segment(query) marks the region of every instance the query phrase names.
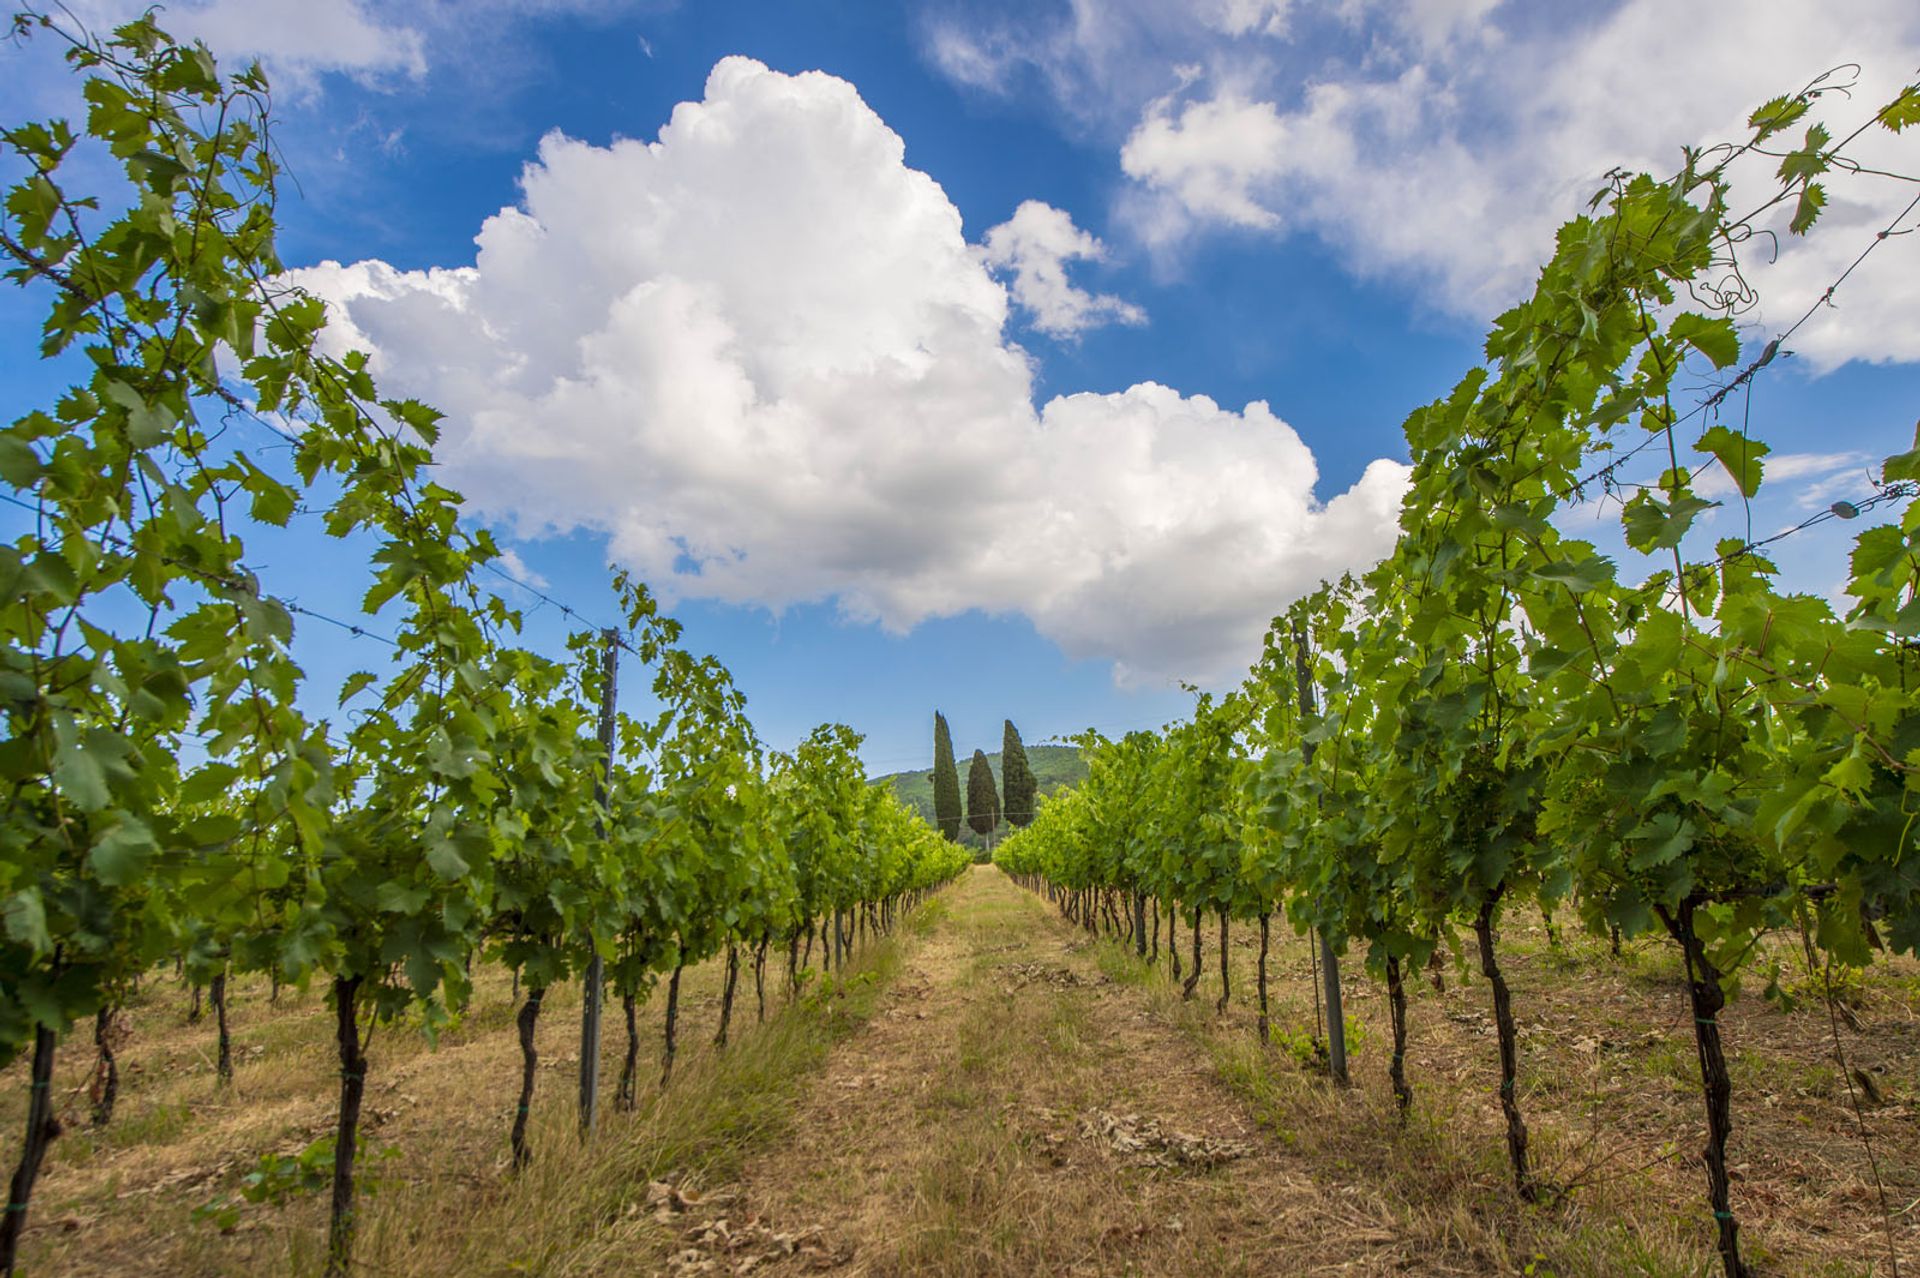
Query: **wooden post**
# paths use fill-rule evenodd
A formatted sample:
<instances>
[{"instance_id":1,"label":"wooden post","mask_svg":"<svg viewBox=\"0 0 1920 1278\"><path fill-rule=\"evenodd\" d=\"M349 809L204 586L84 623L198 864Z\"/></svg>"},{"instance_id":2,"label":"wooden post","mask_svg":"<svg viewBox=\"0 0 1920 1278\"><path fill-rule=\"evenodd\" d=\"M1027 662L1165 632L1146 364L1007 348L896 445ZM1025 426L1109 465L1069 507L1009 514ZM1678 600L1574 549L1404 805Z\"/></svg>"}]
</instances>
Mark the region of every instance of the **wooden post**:
<instances>
[{"instance_id":1,"label":"wooden post","mask_svg":"<svg viewBox=\"0 0 1920 1278\"><path fill-rule=\"evenodd\" d=\"M591 1133L596 1121L601 1041L601 1009L604 980L603 961L595 945L583 982L579 1093L580 1126L583 1137ZM598 736L604 752L603 771L595 786L596 804L600 814L596 816L596 836L606 838L604 812L609 801L615 740L615 705L618 641L615 630L604 629L603 683ZM590 946L595 939L589 934Z\"/></svg>"},{"instance_id":2,"label":"wooden post","mask_svg":"<svg viewBox=\"0 0 1920 1278\"><path fill-rule=\"evenodd\" d=\"M1342 1086L1349 1084L1338 958L1324 930L1318 932L1326 1008L1330 1071L1335 1081ZM1307 655L1304 627L1296 620L1292 627L1295 646L1295 667L1302 722L1316 711L1316 700ZM1306 761L1311 764L1314 752L1313 742L1302 742Z\"/></svg>"}]
</instances>

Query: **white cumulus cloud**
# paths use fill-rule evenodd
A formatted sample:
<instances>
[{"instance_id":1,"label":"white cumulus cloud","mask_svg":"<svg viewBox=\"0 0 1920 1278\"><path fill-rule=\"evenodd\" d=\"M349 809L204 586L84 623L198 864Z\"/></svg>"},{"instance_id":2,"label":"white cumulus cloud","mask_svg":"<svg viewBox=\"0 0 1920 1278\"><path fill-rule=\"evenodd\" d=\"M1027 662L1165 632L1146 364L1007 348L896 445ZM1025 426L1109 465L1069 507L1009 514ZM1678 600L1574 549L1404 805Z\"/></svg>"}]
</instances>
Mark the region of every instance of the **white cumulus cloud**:
<instances>
[{"instance_id":1,"label":"white cumulus cloud","mask_svg":"<svg viewBox=\"0 0 1920 1278\"><path fill-rule=\"evenodd\" d=\"M204 41L230 69L247 60L262 60L276 89L306 97L317 91L321 76L334 72L367 80L398 76L417 79L427 72L426 41L417 12L396 17L395 8L361 0L186 0L166 6L157 16L161 25L178 39ZM153 6L131 0L78 0L67 7L80 24L101 33Z\"/></svg>"},{"instance_id":2,"label":"white cumulus cloud","mask_svg":"<svg viewBox=\"0 0 1920 1278\"><path fill-rule=\"evenodd\" d=\"M1171 195L1181 211L1198 221L1214 221L1246 228L1266 229L1278 225L1278 216L1259 201L1260 190L1286 170L1289 129L1271 103L1244 101L1229 93L1213 99L1185 102L1176 108L1171 97L1157 100L1121 150L1122 169L1131 177Z\"/></svg>"},{"instance_id":3,"label":"white cumulus cloud","mask_svg":"<svg viewBox=\"0 0 1920 1278\"><path fill-rule=\"evenodd\" d=\"M1288 13L1293 0L1215 0L1210 11L1204 7L1200 12L1203 21L1226 34L1238 36L1254 33L1276 37L1285 35L1288 25Z\"/></svg>"},{"instance_id":4,"label":"white cumulus cloud","mask_svg":"<svg viewBox=\"0 0 1920 1278\"><path fill-rule=\"evenodd\" d=\"M1011 298L1032 316L1035 328L1054 337L1071 337L1104 323L1144 324L1145 311L1117 296L1092 294L1075 286L1067 276L1066 263L1076 260L1100 261L1106 253L1099 239L1074 225L1069 213L1034 199L1020 203L1012 218L989 229L982 241L982 256L988 266L1012 274Z\"/></svg>"},{"instance_id":5,"label":"white cumulus cloud","mask_svg":"<svg viewBox=\"0 0 1920 1278\"><path fill-rule=\"evenodd\" d=\"M295 274L336 308L332 340L371 351L385 390L421 396L450 413L441 453L451 477L486 515L524 536L583 529L606 533L611 553L673 596L769 607L832 598L847 615L899 629L969 609L1023 614L1071 655L1115 660L1121 679L1223 678L1246 668L1269 616L1324 575L1369 562L1389 549L1406 468L1376 461L1350 490L1321 501L1312 452L1263 402L1235 410L1154 384L1034 403L1030 358L1006 336L1010 302L937 182L905 165L902 143L844 81L819 73L787 76L737 56L715 66L702 101L681 104L656 139L595 146L551 133L523 173L521 202L486 219L472 266L403 272L378 261L322 264Z\"/></svg>"},{"instance_id":6,"label":"white cumulus cloud","mask_svg":"<svg viewBox=\"0 0 1920 1278\"><path fill-rule=\"evenodd\" d=\"M1794 91L1829 69L1860 65L1852 96L1826 102L1841 138L1920 71L1920 6L1910 0L1732 1L1604 0L1581 6L1490 0L1033 0L1000 13L953 10L950 0L922 0L925 56L936 69L972 91L1011 98L1038 91L1067 134L1112 139L1132 186L1120 197L1117 222L1177 269L1181 244L1206 231L1319 237L1355 276L1391 280L1428 308L1477 326L1524 295L1560 224L1578 213L1614 166L1665 174L1678 168L1682 146L1742 138L1746 114L1768 97ZM1763 338L1790 325L1912 196L1910 182L1864 176L1831 182L1824 224L1805 242L1786 235L1787 209L1765 220L1747 253L1762 304L1750 318ZM1920 316L1905 282L1920 271L1920 234L1887 242L1794 343L1821 371L1851 360L1920 361ZM1919 173L1912 130L1900 141L1878 133L1854 150L1865 167ZM1777 157L1749 164L1738 189L1755 197Z\"/></svg>"},{"instance_id":7,"label":"white cumulus cloud","mask_svg":"<svg viewBox=\"0 0 1920 1278\"><path fill-rule=\"evenodd\" d=\"M254 58L263 62L276 93L312 103L321 96L326 76L343 75L368 85L419 82L448 62L503 57L498 49L526 25L560 16L602 22L630 13L672 9L679 0L411 0L403 5L386 0L171 0L157 9L160 26L178 39L204 41L229 71ZM64 20L101 34L155 6L148 0L69 0L55 7Z\"/></svg>"},{"instance_id":8,"label":"white cumulus cloud","mask_svg":"<svg viewBox=\"0 0 1920 1278\"><path fill-rule=\"evenodd\" d=\"M1190 88L1147 101L1121 152L1123 168L1151 198L1131 208L1132 222L1157 244L1208 226L1314 232L1361 275L1404 279L1435 308L1480 321L1523 296L1558 224L1577 214L1613 166L1663 173L1678 169L1682 145L1741 139L1747 113L1773 94L1792 92L1830 68L1859 63L1839 77L1855 87L1822 103L1841 138L1893 97L1920 67L1920 8L1900 0L1833 0L1828 4L1764 6L1765 19L1735 20L1724 6L1625 0L1564 23L1525 22L1524 6L1481 0L1438 0L1413 6L1358 5L1353 32L1310 73L1287 85L1218 63ZM1824 223L1804 242L1785 233L1790 206L1763 220L1745 264L1763 299L1752 319L1761 331L1779 332L1794 320L1912 196L1910 181L1835 174ZM1920 320L1906 284L1920 267L1918 236L1894 243L1794 340L1797 350L1823 369L1851 360L1920 360ZM1866 166L1920 174L1920 147L1874 130L1853 151ZM1774 158L1756 157L1737 175L1735 203L1758 204L1769 188Z\"/></svg>"}]
</instances>

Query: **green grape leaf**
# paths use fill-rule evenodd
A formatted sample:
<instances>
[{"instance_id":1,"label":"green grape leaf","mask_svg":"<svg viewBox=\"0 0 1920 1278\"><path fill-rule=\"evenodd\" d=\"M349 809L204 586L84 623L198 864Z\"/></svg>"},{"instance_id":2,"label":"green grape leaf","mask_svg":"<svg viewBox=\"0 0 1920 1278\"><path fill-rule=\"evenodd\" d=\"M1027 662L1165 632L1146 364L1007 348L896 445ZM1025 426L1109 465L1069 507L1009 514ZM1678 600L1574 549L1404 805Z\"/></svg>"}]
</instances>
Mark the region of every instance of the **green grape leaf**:
<instances>
[{"instance_id":1,"label":"green grape leaf","mask_svg":"<svg viewBox=\"0 0 1920 1278\"><path fill-rule=\"evenodd\" d=\"M37 889L28 888L15 893L7 898L4 908L5 932L11 940L27 947L37 956L52 951L53 941L48 932L44 905Z\"/></svg>"},{"instance_id":2,"label":"green grape leaf","mask_svg":"<svg viewBox=\"0 0 1920 1278\"><path fill-rule=\"evenodd\" d=\"M1881 109L1876 117L1884 127L1897 134L1906 128L1920 123L1920 85L1910 85L1904 89L1900 95Z\"/></svg>"},{"instance_id":3,"label":"green grape leaf","mask_svg":"<svg viewBox=\"0 0 1920 1278\"><path fill-rule=\"evenodd\" d=\"M430 842L425 859L434 872L444 880L456 881L471 873L471 864L444 838Z\"/></svg>"},{"instance_id":4,"label":"green grape leaf","mask_svg":"<svg viewBox=\"0 0 1920 1278\"><path fill-rule=\"evenodd\" d=\"M14 433L0 434L0 479L18 489L25 490L33 488L40 480L43 468L39 456L28 442Z\"/></svg>"},{"instance_id":5,"label":"green grape leaf","mask_svg":"<svg viewBox=\"0 0 1920 1278\"><path fill-rule=\"evenodd\" d=\"M134 881L140 874L148 859L158 851L151 829L143 822L131 817L122 817L92 848L89 855L89 863L100 881L109 886L123 886Z\"/></svg>"},{"instance_id":6,"label":"green grape leaf","mask_svg":"<svg viewBox=\"0 0 1920 1278\"><path fill-rule=\"evenodd\" d=\"M1653 496L1651 490L1643 490L1625 504L1621 520L1629 545L1644 553L1678 546L1699 514L1721 504L1683 492L1667 503Z\"/></svg>"},{"instance_id":7,"label":"green grape leaf","mask_svg":"<svg viewBox=\"0 0 1920 1278\"><path fill-rule=\"evenodd\" d=\"M1668 864L1694 845L1695 832L1692 823L1671 813L1660 813L1644 824L1630 837L1641 847L1629 860L1629 867L1635 871L1643 871Z\"/></svg>"},{"instance_id":8,"label":"green grape leaf","mask_svg":"<svg viewBox=\"0 0 1920 1278\"><path fill-rule=\"evenodd\" d=\"M376 900L379 909L386 912L409 915L417 913L423 909L430 896L428 888L401 884L392 880L380 884L376 891Z\"/></svg>"},{"instance_id":9,"label":"green grape leaf","mask_svg":"<svg viewBox=\"0 0 1920 1278\"><path fill-rule=\"evenodd\" d=\"M1576 593L1583 594L1597 589L1613 581L1613 565L1609 559L1595 555L1582 560L1563 560L1540 565L1531 570L1534 577L1563 585Z\"/></svg>"},{"instance_id":10,"label":"green grape leaf","mask_svg":"<svg viewBox=\"0 0 1920 1278\"><path fill-rule=\"evenodd\" d=\"M374 673L362 671L351 674L343 683L338 699L338 704L343 706L360 692L377 682L378 676Z\"/></svg>"},{"instance_id":11,"label":"green grape leaf","mask_svg":"<svg viewBox=\"0 0 1920 1278\"><path fill-rule=\"evenodd\" d=\"M55 784L82 812L96 812L105 808L111 798L106 769L99 755L86 747L77 739L61 741L57 748L52 773Z\"/></svg>"},{"instance_id":12,"label":"green grape leaf","mask_svg":"<svg viewBox=\"0 0 1920 1278\"><path fill-rule=\"evenodd\" d=\"M1685 312L1675 318L1667 330L1670 336L1691 346L1709 359L1716 368L1726 368L1737 361L1740 345L1737 333L1731 318L1726 316L1708 317L1692 312Z\"/></svg>"},{"instance_id":13,"label":"green grape leaf","mask_svg":"<svg viewBox=\"0 0 1920 1278\"><path fill-rule=\"evenodd\" d=\"M1805 181L1826 172L1831 163L1825 149L1831 139L1831 134L1823 124L1815 123L1807 129L1802 147L1785 156L1779 166L1778 175L1782 181L1790 184Z\"/></svg>"},{"instance_id":14,"label":"green grape leaf","mask_svg":"<svg viewBox=\"0 0 1920 1278\"><path fill-rule=\"evenodd\" d=\"M1794 213L1789 222L1790 233L1803 236L1812 226L1827 203L1823 183L1810 182L1802 188L1796 204Z\"/></svg>"},{"instance_id":15,"label":"green grape leaf","mask_svg":"<svg viewBox=\"0 0 1920 1278\"><path fill-rule=\"evenodd\" d=\"M1914 448L1907 452L1889 457L1884 462L1882 468L1883 481L1889 483L1920 480L1920 424L1916 424Z\"/></svg>"},{"instance_id":16,"label":"green grape leaf","mask_svg":"<svg viewBox=\"0 0 1920 1278\"><path fill-rule=\"evenodd\" d=\"M1723 425L1716 425L1705 432L1694 445L1696 450L1710 454L1718 460L1743 496L1749 498L1755 495L1763 476L1762 458L1770 451L1766 443L1736 432Z\"/></svg>"},{"instance_id":17,"label":"green grape leaf","mask_svg":"<svg viewBox=\"0 0 1920 1278\"><path fill-rule=\"evenodd\" d=\"M1759 142L1788 127L1804 117L1811 104L1806 97L1784 95L1771 99L1753 112L1748 121L1750 127L1756 130L1755 142Z\"/></svg>"}]
</instances>

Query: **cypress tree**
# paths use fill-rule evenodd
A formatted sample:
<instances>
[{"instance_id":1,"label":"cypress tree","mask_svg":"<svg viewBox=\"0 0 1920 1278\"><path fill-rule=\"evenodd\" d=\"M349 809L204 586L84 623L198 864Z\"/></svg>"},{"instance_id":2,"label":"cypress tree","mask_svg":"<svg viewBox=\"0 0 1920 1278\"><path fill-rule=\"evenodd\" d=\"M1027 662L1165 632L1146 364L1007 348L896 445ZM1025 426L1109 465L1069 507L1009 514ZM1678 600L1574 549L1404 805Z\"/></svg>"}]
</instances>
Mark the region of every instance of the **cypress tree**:
<instances>
[{"instance_id":1,"label":"cypress tree","mask_svg":"<svg viewBox=\"0 0 1920 1278\"><path fill-rule=\"evenodd\" d=\"M948 725L942 714L935 711L933 789L936 827L948 840L958 841L962 817L962 804L955 758Z\"/></svg>"},{"instance_id":2,"label":"cypress tree","mask_svg":"<svg viewBox=\"0 0 1920 1278\"><path fill-rule=\"evenodd\" d=\"M970 828L983 837L991 833L1000 822L1000 802L998 792L990 766L984 753L976 749L971 761L967 794L967 820Z\"/></svg>"},{"instance_id":3,"label":"cypress tree","mask_svg":"<svg viewBox=\"0 0 1920 1278\"><path fill-rule=\"evenodd\" d=\"M1037 783L1031 769L1019 732L1009 719L1004 722L1002 760L1002 791L1005 818L1010 825L1024 827L1034 819L1037 799Z\"/></svg>"}]
</instances>

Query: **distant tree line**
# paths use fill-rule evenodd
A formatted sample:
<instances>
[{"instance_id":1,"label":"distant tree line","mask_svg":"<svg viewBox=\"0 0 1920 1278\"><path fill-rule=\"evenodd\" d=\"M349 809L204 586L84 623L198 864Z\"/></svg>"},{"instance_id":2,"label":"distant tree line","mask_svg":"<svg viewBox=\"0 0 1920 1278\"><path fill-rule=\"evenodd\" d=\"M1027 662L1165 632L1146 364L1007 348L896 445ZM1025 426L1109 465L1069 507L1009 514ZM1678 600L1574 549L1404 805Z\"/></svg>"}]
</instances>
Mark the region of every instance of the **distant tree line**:
<instances>
[{"instance_id":1,"label":"distant tree line","mask_svg":"<svg viewBox=\"0 0 1920 1278\"><path fill-rule=\"evenodd\" d=\"M962 822L983 838L988 838L1004 822L1016 826L1027 826L1034 818L1038 788L1020 734L1010 719L1003 722L1002 775L997 784L985 752L975 749L970 763L964 805L949 725L943 714L936 711L934 721L934 765L932 775L936 827L947 839L959 841Z\"/></svg>"}]
</instances>

